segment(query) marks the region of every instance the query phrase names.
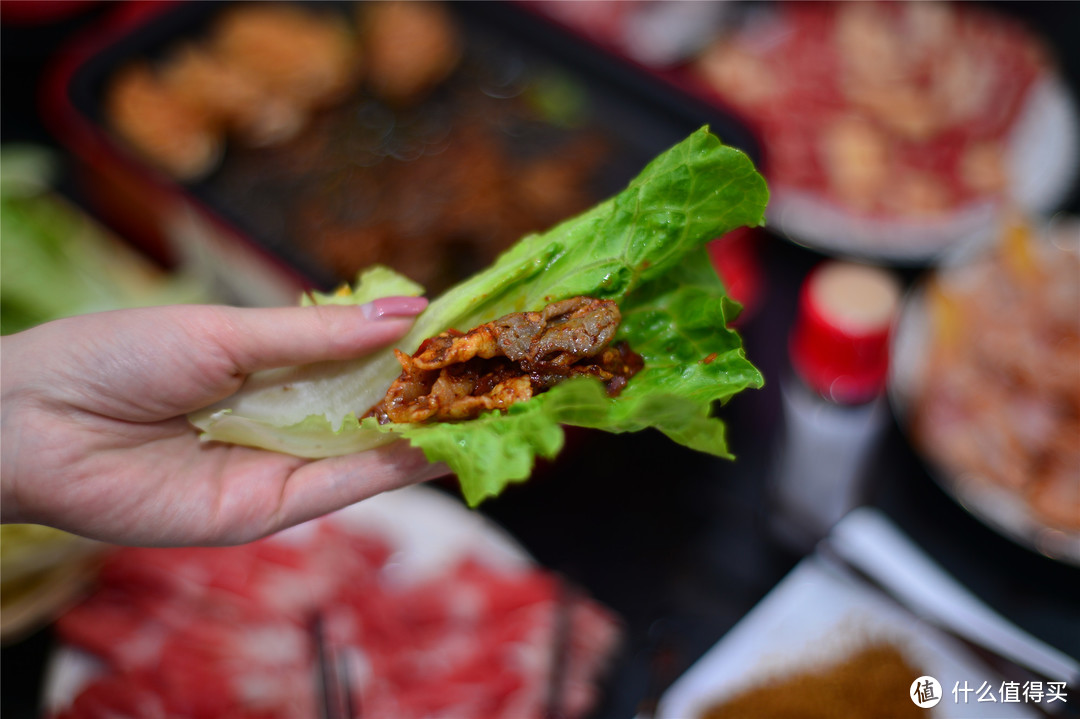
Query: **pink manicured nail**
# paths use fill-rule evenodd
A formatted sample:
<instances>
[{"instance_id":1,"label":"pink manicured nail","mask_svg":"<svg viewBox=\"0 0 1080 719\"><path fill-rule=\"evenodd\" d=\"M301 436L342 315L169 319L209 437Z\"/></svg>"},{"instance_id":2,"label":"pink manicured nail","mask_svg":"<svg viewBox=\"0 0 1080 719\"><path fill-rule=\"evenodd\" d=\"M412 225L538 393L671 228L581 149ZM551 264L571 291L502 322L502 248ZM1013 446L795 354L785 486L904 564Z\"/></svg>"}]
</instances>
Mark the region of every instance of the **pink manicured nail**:
<instances>
[{"instance_id":1,"label":"pink manicured nail","mask_svg":"<svg viewBox=\"0 0 1080 719\"><path fill-rule=\"evenodd\" d=\"M412 297L402 296L400 297L389 297L381 298L365 304L362 307L365 317L370 320L385 318L399 318L414 317L423 311L428 306L428 299L421 297Z\"/></svg>"}]
</instances>

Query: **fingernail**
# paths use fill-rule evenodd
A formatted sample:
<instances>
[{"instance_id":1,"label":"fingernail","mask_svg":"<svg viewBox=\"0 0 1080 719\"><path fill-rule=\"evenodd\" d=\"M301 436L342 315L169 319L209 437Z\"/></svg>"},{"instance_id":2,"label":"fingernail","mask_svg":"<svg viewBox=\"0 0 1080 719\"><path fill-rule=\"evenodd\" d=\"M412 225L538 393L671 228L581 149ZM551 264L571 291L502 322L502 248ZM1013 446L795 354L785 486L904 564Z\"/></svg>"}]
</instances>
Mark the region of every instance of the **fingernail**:
<instances>
[{"instance_id":1,"label":"fingernail","mask_svg":"<svg viewBox=\"0 0 1080 719\"><path fill-rule=\"evenodd\" d=\"M424 310L428 304L428 299L421 297L412 297L403 296L399 297L387 297L378 299L361 306L365 317L370 320L385 318L397 318L414 317Z\"/></svg>"}]
</instances>

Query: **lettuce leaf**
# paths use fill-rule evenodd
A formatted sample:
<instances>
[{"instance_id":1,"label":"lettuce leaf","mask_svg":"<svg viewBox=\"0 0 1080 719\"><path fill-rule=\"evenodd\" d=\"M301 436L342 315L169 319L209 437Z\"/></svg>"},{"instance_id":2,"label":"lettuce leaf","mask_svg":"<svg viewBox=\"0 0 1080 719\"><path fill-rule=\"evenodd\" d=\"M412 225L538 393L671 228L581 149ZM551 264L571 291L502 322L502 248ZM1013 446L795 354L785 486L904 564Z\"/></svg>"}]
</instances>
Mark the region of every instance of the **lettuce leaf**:
<instances>
[{"instance_id":1,"label":"lettuce leaf","mask_svg":"<svg viewBox=\"0 0 1080 719\"><path fill-rule=\"evenodd\" d=\"M713 408L743 389L762 386L762 376L745 357L739 335L727 326L739 310L712 269L704 243L736 227L762 225L769 191L749 159L703 128L652 161L621 193L545 232L524 237L485 270L432 301L397 347L411 354L424 339L451 327L466 330L510 312L534 310L559 299L583 295L617 300L624 318L616 339L626 339L646 364L617 398L608 398L597 380L579 377L500 413L494 412L466 422L379 425L373 418L357 419L380 399L401 370L390 348L358 360L280 369L253 375L238 394L191 417L205 438L257 446L312 458L365 450L398 438L406 438L432 461L444 461L458 476L466 501L473 506L530 475L536 457L554 458L563 446L563 424L627 433L654 427L682 445L729 458L722 420L713 416ZM331 295L310 295L309 302L360 302L388 294L420 294L421 288L384 267L362 273L356 287Z\"/></svg>"},{"instance_id":2,"label":"lettuce leaf","mask_svg":"<svg viewBox=\"0 0 1080 719\"><path fill-rule=\"evenodd\" d=\"M209 291L194 278L161 271L144 257L96 223L80 209L51 188L58 159L48 148L30 144L13 144L0 148L0 271L0 334L8 335L57 318L125 307L212 301Z\"/></svg>"}]
</instances>

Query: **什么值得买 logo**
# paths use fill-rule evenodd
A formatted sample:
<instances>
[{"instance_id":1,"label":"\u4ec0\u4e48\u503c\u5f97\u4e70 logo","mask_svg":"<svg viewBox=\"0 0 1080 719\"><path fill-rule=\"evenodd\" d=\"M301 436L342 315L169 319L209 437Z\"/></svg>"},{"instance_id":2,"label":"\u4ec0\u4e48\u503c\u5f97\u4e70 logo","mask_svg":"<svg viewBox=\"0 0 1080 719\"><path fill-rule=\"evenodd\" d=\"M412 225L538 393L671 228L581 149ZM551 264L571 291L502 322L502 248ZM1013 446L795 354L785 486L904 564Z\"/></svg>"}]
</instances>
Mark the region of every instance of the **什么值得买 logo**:
<instances>
[{"instance_id":1,"label":"\u4ec0\u4e48\u503c\u5f97\u4e70 logo","mask_svg":"<svg viewBox=\"0 0 1080 719\"><path fill-rule=\"evenodd\" d=\"M925 675L916 679L912 684L910 690L910 695L913 702L918 706L922 708L930 708L936 706L940 701L942 697L942 688L940 682L932 676Z\"/></svg>"}]
</instances>

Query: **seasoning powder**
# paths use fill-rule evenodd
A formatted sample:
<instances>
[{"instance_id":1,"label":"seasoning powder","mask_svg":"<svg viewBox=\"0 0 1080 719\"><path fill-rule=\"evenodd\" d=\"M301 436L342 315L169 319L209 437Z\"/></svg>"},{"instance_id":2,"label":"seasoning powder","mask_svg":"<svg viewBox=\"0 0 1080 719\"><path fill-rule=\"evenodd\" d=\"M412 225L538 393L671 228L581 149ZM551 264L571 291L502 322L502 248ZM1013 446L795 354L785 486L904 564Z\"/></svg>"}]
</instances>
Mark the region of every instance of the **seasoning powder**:
<instances>
[{"instance_id":1,"label":"seasoning powder","mask_svg":"<svg viewBox=\"0 0 1080 719\"><path fill-rule=\"evenodd\" d=\"M908 695L911 684L922 673L909 664L897 648L886 644L867 646L840 662L818 669L775 677L765 683L750 689L708 709L700 719L833 719L838 716L847 719L897 719L909 717L926 719L927 712L916 705Z\"/></svg>"}]
</instances>

